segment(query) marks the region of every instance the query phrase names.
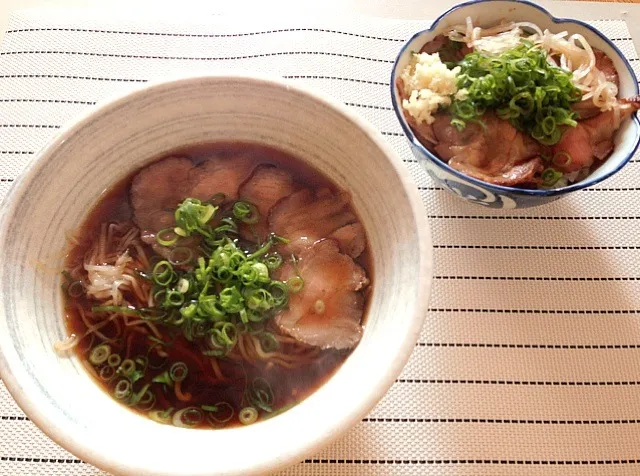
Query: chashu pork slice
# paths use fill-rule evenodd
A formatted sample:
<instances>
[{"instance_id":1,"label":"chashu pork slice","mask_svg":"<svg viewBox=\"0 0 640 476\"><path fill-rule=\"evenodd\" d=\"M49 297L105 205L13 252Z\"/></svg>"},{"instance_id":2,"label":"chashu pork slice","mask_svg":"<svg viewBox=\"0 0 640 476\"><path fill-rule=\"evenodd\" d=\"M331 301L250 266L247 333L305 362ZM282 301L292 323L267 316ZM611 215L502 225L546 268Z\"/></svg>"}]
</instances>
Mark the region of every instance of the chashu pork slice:
<instances>
[{"instance_id":1,"label":"chashu pork slice","mask_svg":"<svg viewBox=\"0 0 640 476\"><path fill-rule=\"evenodd\" d=\"M216 194L223 193L228 201L237 199L240 186L250 177L257 164L254 158L247 156L240 155L231 157L212 157L197 166L193 167L190 173L190 177L191 187L189 196L204 201L210 201Z\"/></svg>"},{"instance_id":2,"label":"chashu pork slice","mask_svg":"<svg viewBox=\"0 0 640 476\"><path fill-rule=\"evenodd\" d=\"M143 168L133 179L130 191L130 197L134 215L134 220L140 228L142 233L154 233L164 228L174 225L174 211L178 204L188 195L190 188L189 176L193 165L189 159L178 157L169 157Z\"/></svg>"},{"instance_id":3,"label":"chashu pork slice","mask_svg":"<svg viewBox=\"0 0 640 476\"><path fill-rule=\"evenodd\" d=\"M320 189L315 193L308 189L303 189L279 201L271 210L268 221L270 231L289 240L289 244L281 247L281 254L286 255L293 254L298 255L317 241L328 237L337 230L349 224L356 222L357 218L349 208L349 194L341 193L335 194L327 189Z\"/></svg>"},{"instance_id":4,"label":"chashu pork slice","mask_svg":"<svg viewBox=\"0 0 640 476\"><path fill-rule=\"evenodd\" d=\"M304 343L322 348L346 349L354 347L360 340L363 332L362 321L364 309L364 299L361 291L369 282L364 270L347 255L340 253L337 243L333 240L320 240L302 252L296 265L288 263L279 271L279 279L285 281L299 275L304 281L303 288L297 293L290 295L289 307L274 318L281 331Z\"/></svg>"},{"instance_id":5,"label":"chashu pork slice","mask_svg":"<svg viewBox=\"0 0 640 476\"><path fill-rule=\"evenodd\" d=\"M239 189L239 199L252 203L256 206L260 214L260 218L258 222L249 226L241 226L240 231L243 238L252 241L260 243L264 241L268 236L269 232L267 219L270 211L280 200L291 195L300 188L291 175L286 171L270 165L260 165L255 170L251 176Z\"/></svg>"}]
</instances>

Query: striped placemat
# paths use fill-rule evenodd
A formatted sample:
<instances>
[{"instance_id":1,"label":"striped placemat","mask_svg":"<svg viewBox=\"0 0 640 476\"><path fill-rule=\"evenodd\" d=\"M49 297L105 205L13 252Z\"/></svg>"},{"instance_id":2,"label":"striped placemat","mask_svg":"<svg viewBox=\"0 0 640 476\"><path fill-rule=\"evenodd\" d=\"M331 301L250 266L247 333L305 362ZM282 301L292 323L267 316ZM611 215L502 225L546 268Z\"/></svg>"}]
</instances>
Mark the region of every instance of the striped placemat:
<instances>
[{"instance_id":1,"label":"striped placemat","mask_svg":"<svg viewBox=\"0 0 640 476\"><path fill-rule=\"evenodd\" d=\"M128 90L132 85L179 71L210 71L230 67L276 74L319 88L342 100L374 124L401 155L421 190L435 245L435 275L430 312L415 352L396 384L378 406L344 438L290 470L286 475L454 475L573 474L607 475L640 474L640 240L639 234L640 162L636 157L619 175L595 187L541 208L511 212L487 210L466 204L434 186L411 156L390 106L388 81L392 62L402 42L425 22L369 19L319 21L213 18L205 23L181 21L110 20L85 12L82 17L31 12L13 15L0 54L0 195L4 194L38 148L63 124L106 96ZM0 475L92 475L101 473L49 441L23 414L0 383ZM612 38L637 67L638 59L626 26L619 20L602 19L591 23Z\"/></svg>"}]
</instances>

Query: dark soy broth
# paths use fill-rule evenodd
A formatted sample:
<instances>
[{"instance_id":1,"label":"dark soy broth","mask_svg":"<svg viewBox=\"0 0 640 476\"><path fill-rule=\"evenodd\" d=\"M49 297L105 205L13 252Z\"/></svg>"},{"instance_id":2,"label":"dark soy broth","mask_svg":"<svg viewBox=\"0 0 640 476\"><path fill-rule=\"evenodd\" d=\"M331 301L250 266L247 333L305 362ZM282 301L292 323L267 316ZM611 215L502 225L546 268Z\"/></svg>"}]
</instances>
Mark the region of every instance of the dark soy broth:
<instances>
[{"instance_id":1,"label":"dark soy broth","mask_svg":"<svg viewBox=\"0 0 640 476\"><path fill-rule=\"evenodd\" d=\"M275 323L276 311L259 322L246 324L236 317L225 317L231 322L224 332L236 337L235 343L227 345L223 356L204 344L217 324L204 318L202 336L179 322L187 304L176 311L171 326L164 326L161 320L168 311L150 307L149 296L162 295L152 278L155 264L166 258L158 254L157 245L140 239L143 233L137 229L136 212L130 193L135 176L155 161L108 189L72 237L65 263L65 306L68 331L75 340L73 349L99 385L127 407L163 423L175 424L180 410L191 409L189 414L183 412L178 425L194 428L219 428L247 424L240 416L249 407L256 411L258 421L272 417L298 403L322 385L341 365L353 349L322 348L302 342L282 331ZM298 188L327 189L334 193L341 192L333 183L298 159L273 148L248 143L215 143L180 149L158 159L174 156L189 158L195 166L205 163L212 157L248 157L257 164L269 164L292 175ZM125 251L117 247L128 241L126 252L131 261L126 265L132 279L121 291L122 302L109 301L111 290L90 293L92 281L86 263L95 261L102 245L104 260L117 267L116 255ZM362 323L365 316L373 279L370 251L367 246L353 261L367 273L367 286L358 291L362 304ZM195 256L190 264L176 266L174 273L184 277L198 266ZM186 377L179 375L172 380L170 371L176 362L187 367ZM232 202L219 204L219 210L230 215ZM106 361L96 349L101 346L110 353ZM255 250L261 243L250 244L248 250ZM358 217L352 205L348 204L349 212ZM123 364L133 361L133 371ZM278 350L269 349L274 340ZM183 286L178 279L176 287ZM218 291L223 285L216 283Z\"/></svg>"}]
</instances>

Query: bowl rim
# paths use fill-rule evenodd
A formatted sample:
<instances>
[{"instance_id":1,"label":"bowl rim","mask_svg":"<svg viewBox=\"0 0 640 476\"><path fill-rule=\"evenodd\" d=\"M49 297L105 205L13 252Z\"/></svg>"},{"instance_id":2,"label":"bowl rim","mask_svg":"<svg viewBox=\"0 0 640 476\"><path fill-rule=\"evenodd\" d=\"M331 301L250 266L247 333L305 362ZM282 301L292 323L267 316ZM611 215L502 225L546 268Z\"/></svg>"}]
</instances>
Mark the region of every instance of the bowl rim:
<instances>
[{"instance_id":1,"label":"bowl rim","mask_svg":"<svg viewBox=\"0 0 640 476\"><path fill-rule=\"evenodd\" d=\"M320 450L349 430L367 414L389 390L404 367L413 351L427 315L433 274L433 247L430 229L423 203L413 179L397 152L390 146L376 127L337 99L317 89L274 75L248 73L231 69L212 73L180 73L138 85L127 91L110 95L63 125L28 162L23 173L15 181L0 204L0 244L8 232L8 225L19 207L13 197L27 191L52 154L67 140L104 113L115 109L124 103L142 98L158 89L176 84L196 83L202 80L235 81L242 80L265 84L303 95L345 118L364 133L380 151L397 177L407 202L418 246L419 259L418 293L405 323L403 332L385 369L370 374L371 384L363 393L358 406L351 409L351 413L338 422L328 422L325 428L309 438L302 438L297 446L281 452L274 451L273 458L247 462L239 474L254 474L282 470L299 462L304 458ZM25 392L12 368L25 368L20 362L10 361L0 346L0 375L13 399L36 426L55 442L84 461L102 469L119 474L124 471L142 475L158 469L133 465L131 460L113 460L113 453L104 453L75 437L62 426L55 423L36 403L38 398ZM181 476L181 472L174 467L165 469L162 474ZM215 468L204 468L193 476L214 474ZM0 320L6 320L5 308L0 305Z\"/></svg>"},{"instance_id":2,"label":"bowl rim","mask_svg":"<svg viewBox=\"0 0 640 476\"><path fill-rule=\"evenodd\" d=\"M547 189L524 189L493 184L471 177L451 167L431 152L418 140L404 117L395 95L395 83L399 61L414 40L427 33L433 32L441 21L455 11L479 4L486 3L492 3L496 0L470 0L451 7L435 19L429 28L424 29L411 36L400 49L393 64L390 82L391 99L394 111L406 137L412 146L439 168L453 175L458 178L494 192L529 197L551 197L586 188L596 184L612 176L624 167L630 160L640 145L640 120L636 113L632 117L635 127L635 137L626 157L615 168L599 177L593 178L589 176L584 180L561 188ZM614 43L596 28L581 20L554 16L545 8L528 0L499 0L503 2L532 7L547 15L554 24L565 23L573 23L590 31L609 45L625 66L634 82L634 94L639 95L638 80L632 66L624 55Z\"/></svg>"}]
</instances>

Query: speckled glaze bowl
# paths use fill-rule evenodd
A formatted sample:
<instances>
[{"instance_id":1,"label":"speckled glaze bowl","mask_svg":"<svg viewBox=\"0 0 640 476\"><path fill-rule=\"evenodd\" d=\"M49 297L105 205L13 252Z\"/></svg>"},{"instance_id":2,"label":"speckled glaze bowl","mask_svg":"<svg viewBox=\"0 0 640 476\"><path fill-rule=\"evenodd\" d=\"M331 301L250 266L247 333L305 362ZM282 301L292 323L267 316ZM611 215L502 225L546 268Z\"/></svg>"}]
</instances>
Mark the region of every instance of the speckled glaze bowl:
<instances>
[{"instance_id":1,"label":"speckled glaze bowl","mask_svg":"<svg viewBox=\"0 0 640 476\"><path fill-rule=\"evenodd\" d=\"M314 453L361 419L390 388L412 352L426 313L431 277L431 242L422 202L403 164L377 131L341 104L325 96L276 79L232 75L181 78L145 86L125 96L104 103L63 130L40 153L3 204L0 226L0 374L9 391L30 419L59 444L87 462L116 474L143 475L244 475L265 474L286 467ZM75 229L107 188L151 160L180 146L218 140L251 141L274 146L303 159L350 192L368 235L373 258L375 282L363 339L338 372L303 403L277 417L247 427L218 430L193 430L158 424L122 407L96 385L76 358L61 357L54 352L53 343L65 337L59 274L63 260L66 232Z\"/></svg>"},{"instance_id":2,"label":"speckled glaze bowl","mask_svg":"<svg viewBox=\"0 0 640 476\"><path fill-rule=\"evenodd\" d=\"M638 94L638 82L630 64L614 43L593 27L579 20L556 18L536 4L520 0L476 0L457 5L443 14L434 21L430 28L417 33L402 47L396 59L391 76L391 96L394 110L408 140L413 154L436 183L469 202L487 207L508 209L532 207L548 203L570 193L596 184L618 172L632 157L640 142L640 123L635 114L632 120L626 120L615 136L615 149L611 156L591 174L583 180L562 188L546 190L527 190L490 184L465 175L450 167L422 145L409 126L402 112L401 101L395 83L410 60L412 52L420 50L423 45L456 24L464 24L467 17L471 17L477 26L492 26L502 21L524 21L536 23L540 27L555 32L566 31L583 35L591 45L605 52L613 61L620 79L619 97L630 97Z\"/></svg>"}]
</instances>

